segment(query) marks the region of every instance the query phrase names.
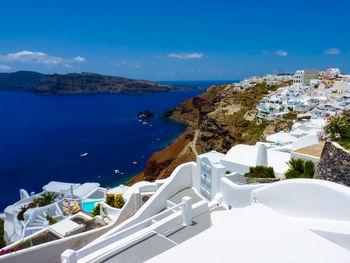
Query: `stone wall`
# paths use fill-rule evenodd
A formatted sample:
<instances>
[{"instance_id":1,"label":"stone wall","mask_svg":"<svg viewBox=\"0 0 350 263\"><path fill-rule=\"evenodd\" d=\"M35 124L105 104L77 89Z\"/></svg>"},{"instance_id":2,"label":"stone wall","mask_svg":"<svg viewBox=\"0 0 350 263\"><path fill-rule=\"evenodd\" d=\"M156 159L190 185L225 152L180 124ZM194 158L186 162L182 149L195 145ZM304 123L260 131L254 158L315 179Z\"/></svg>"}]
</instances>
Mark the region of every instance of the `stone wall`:
<instances>
[{"instance_id":1,"label":"stone wall","mask_svg":"<svg viewBox=\"0 0 350 263\"><path fill-rule=\"evenodd\" d=\"M268 183L272 183L280 181L280 178L252 178L246 177L246 183L249 184L253 184Z\"/></svg>"},{"instance_id":2,"label":"stone wall","mask_svg":"<svg viewBox=\"0 0 350 263\"><path fill-rule=\"evenodd\" d=\"M342 184L350 187L350 152L342 148L342 147L335 143L330 142L326 142L321 156L320 161L317 166L314 178L326 180Z\"/></svg>"}]
</instances>

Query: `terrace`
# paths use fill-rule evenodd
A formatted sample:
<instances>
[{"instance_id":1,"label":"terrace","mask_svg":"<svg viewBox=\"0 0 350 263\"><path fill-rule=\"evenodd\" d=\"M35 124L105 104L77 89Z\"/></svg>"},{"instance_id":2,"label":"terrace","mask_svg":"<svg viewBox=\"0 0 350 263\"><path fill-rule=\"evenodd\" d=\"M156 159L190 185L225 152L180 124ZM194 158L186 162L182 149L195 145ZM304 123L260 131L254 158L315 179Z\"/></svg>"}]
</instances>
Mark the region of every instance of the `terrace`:
<instances>
[{"instance_id":1,"label":"terrace","mask_svg":"<svg viewBox=\"0 0 350 263\"><path fill-rule=\"evenodd\" d=\"M176 246L206 230L210 227L210 217L211 213L217 211L224 210L226 209L221 206L212 209L198 216L193 218L191 225L186 226L182 224L162 234L155 232L150 232L150 234L112 256L101 262L107 263L124 262L132 263L143 262L152 258Z\"/></svg>"},{"instance_id":2,"label":"terrace","mask_svg":"<svg viewBox=\"0 0 350 263\"><path fill-rule=\"evenodd\" d=\"M98 241L79 251L67 250L62 254L62 262L126 262L142 262L151 258L183 242L204 231L210 227L210 216L212 212L226 209L222 206L217 206L217 201L207 202L191 185L183 186L178 186L178 190L169 195L166 199L162 201L160 196L152 197L148 204L152 209L159 204L163 204L156 213L142 220L136 220L143 218L142 215L145 211L135 215L136 219L129 222L113 233L100 238ZM170 194L165 189L171 185L169 181L165 188L157 195ZM146 206L143 210L147 211L150 208ZM186 170L192 166L187 166Z\"/></svg>"}]
</instances>

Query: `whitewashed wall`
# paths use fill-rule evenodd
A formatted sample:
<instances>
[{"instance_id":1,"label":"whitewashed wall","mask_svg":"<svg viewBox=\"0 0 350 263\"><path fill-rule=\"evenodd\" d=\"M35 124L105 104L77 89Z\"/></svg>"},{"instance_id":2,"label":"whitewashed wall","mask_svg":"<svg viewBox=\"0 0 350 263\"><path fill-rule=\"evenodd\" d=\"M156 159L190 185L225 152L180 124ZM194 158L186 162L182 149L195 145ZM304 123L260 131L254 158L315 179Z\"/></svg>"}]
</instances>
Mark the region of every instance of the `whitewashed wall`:
<instances>
[{"instance_id":1,"label":"whitewashed wall","mask_svg":"<svg viewBox=\"0 0 350 263\"><path fill-rule=\"evenodd\" d=\"M32 247L24 250L17 251L17 252L6 255L0 257L0 263L16 263L20 262L37 263L45 263L49 262L52 263L61 262L60 255L67 249L73 249L77 250L85 246L122 222L132 215L138 208L135 204L135 196L133 193L130 197L127 203L123 207L120 211L119 215L118 220L111 225L104 226L100 228L81 233L73 236ZM46 229L43 230L39 232L45 231ZM29 238L33 236L27 237Z\"/></svg>"},{"instance_id":2,"label":"whitewashed wall","mask_svg":"<svg viewBox=\"0 0 350 263\"><path fill-rule=\"evenodd\" d=\"M226 177L222 177L221 180L221 195L222 193L224 203L233 207L234 208L245 207L249 205L251 201L251 192L256 189L264 186L264 184L239 185L234 183Z\"/></svg>"},{"instance_id":3,"label":"whitewashed wall","mask_svg":"<svg viewBox=\"0 0 350 263\"><path fill-rule=\"evenodd\" d=\"M80 257L83 257L99 248L99 243L106 238L119 232L146 219L151 217L156 214L166 206L166 200L167 200L181 190L185 188L192 187L192 170L195 165L194 161L180 165L176 168L168 179L148 201L139 209L133 217L126 221L121 224L83 248L78 251L77 252Z\"/></svg>"},{"instance_id":4,"label":"whitewashed wall","mask_svg":"<svg viewBox=\"0 0 350 263\"><path fill-rule=\"evenodd\" d=\"M289 216L302 217L312 217L326 219L342 220L349 221L350 219L350 208L349 204L350 196L350 188L339 184L323 180L311 179L290 179L270 184L258 189L253 190L251 196L251 200L255 199L265 205L278 212Z\"/></svg>"}]
</instances>

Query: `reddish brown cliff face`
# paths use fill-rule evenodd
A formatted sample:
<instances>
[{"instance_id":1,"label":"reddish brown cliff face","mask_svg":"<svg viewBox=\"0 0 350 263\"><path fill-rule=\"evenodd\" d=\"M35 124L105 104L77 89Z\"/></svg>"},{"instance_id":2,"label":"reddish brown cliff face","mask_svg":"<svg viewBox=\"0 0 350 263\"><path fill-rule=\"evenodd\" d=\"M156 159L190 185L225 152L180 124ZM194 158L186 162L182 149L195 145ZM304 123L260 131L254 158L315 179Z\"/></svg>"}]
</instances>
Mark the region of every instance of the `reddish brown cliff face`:
<instances>
[{"instance_id":1,"label":"reddish brown cliff face","mask_svg":"<svg viewBox=\"0 0 350 263\"><path fill-rule=\"evenodd\" d=\"M233 146L240 143L253 144L260 140L264 140L266 136L281 130L288 131L296 114L289 114L285 119L276 119L273 121L258 121L255 117L257 112L255 108L262 97L266 95L269 90L276 90L277 88L288 84L284 83L272 86L262 83L248 90L242 91L235 91L231 85L219 85L210 87L205 93L185 101L174 108L166 111L166 117L174 121L188 125L187 129L176 141L160 152L153 153L147 162L144 172L131 179L128 183L130 185L136 182L144 180L151 181L168 177L177 166L183 163L196 160L196 153L199 154L213 150L225 153Z\"/></svg>"}]
</instances>

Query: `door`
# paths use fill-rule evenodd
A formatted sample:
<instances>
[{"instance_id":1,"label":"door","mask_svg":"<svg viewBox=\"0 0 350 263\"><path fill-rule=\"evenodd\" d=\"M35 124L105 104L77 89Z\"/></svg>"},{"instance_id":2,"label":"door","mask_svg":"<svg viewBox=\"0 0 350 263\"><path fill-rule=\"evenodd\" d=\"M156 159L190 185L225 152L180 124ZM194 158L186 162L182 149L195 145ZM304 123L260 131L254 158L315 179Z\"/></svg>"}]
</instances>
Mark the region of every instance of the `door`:
<instances>
[{"instance_id":1,"label":"door","mask_svg":"<svg viewBox=\"0 0 350 263\"><path fill-rule=\"evenodd\" d=\"M210 162L207 158L203 158L201 161L200 166L200 190L201 194L209 200L211 200L211 192L212 172L212 167Z\"/></svg>"}]
</instances>

